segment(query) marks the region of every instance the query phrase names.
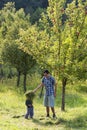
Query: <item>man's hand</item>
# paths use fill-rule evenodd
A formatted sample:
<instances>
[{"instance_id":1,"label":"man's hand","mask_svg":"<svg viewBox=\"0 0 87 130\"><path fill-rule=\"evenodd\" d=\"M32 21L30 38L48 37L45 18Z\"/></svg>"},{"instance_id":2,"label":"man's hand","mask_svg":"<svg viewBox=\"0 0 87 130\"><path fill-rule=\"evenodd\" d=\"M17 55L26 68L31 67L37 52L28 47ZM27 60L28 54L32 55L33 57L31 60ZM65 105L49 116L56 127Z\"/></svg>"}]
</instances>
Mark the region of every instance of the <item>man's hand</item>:
<instances>
[{"instance_id":1,"label":"man's hand","mask_svg":"<svg viewBox=\"0 0 87 130\"><path fill-rule=\"evenodd\" d=\"M42 82L37 88L33 90L34 93L41 87L43 86Z\"/></svg>"},{"instance_id":2,"label":"man's hand","mask_svg":"<svg viewBox=\"0 0 87 130\"><path fill-rule=\"evenodd\" d=\"M54 97L56 97L56 92L54 92Z\"/></svg>"},{"instance_id":3,"label":"man's hand","mask_svg":"<svg viewBox=\"0 0 87 130\"><path fill-rule=\"evenodd\" d=\"M56 97L57 85L57 83L55 83L54 87L55 85L54 92L54 97Z\"/></svg>"}]
</instances>

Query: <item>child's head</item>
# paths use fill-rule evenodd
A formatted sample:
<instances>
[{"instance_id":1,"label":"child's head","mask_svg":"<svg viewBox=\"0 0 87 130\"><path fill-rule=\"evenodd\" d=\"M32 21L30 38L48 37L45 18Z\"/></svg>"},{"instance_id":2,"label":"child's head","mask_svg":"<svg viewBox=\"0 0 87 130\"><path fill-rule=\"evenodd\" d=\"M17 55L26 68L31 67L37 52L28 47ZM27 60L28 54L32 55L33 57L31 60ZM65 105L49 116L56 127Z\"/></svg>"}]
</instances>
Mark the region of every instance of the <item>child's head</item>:
<instances>
[{"instance_id":1,"label":"child's head","mask_svg":"<svg viewBox=\"0 0 87 130\"><path fill-rule=\"evenodd\" d=\"M34 92L32 91L27 91L25 94L26 98L30 100L33 100L35 96Z\"/></svg>"},{"instance_id":2,"label":"child's head","mask_svg":"<svg viewBox=\"0 0 87 130\"><path fill-rule=\"evenodd\" d=\"M26 99L31 100L31 97L28 95L26 95Z\"/></svg>"}]
</instances>

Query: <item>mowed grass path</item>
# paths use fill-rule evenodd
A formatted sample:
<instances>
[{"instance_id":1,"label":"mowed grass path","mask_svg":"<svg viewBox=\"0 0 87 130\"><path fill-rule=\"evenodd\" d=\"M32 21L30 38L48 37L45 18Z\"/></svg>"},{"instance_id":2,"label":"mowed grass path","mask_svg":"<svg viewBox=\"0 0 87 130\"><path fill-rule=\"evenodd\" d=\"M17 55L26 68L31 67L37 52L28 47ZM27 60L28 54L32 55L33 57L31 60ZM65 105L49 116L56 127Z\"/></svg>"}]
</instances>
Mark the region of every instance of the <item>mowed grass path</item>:
<instances>
[{"instance_id":1,"label":"mowed grass path","mask_svg":"<svg viewBox=\"0 0 87 130\"><path fill-rule=\"evenodd\" d=\"M57 117L57 119L52 119L52 114L50 111L51 115L51 119L50 117L49 119L45 117L46 113L45 114L45 109L43 105L43 99L40 99L37 94L35 99L34 102L34 118L32 119L26 120L24 117L25 112L26 114L25 98L24 94L17 91L10 86L10 88L8 85L8 87L2 84L0 84L0 130L87 130L87 93L79 93L72 91L68 90L66 96L66 111L62 113L60 108L61 106L61 96L60 92L56 98L56 104L55 108Z\"/></svg>"}]
</instances>

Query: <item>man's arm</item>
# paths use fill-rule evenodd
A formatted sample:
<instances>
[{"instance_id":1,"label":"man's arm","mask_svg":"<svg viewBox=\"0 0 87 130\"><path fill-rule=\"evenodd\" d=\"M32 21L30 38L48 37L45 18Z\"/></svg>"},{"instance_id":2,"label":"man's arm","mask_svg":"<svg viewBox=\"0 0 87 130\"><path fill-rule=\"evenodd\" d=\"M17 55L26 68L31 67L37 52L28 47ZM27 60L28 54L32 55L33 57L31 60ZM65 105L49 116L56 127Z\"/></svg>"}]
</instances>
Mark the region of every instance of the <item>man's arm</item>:
<instances>
[{"instance_id":1,"label":"man's arm","mask_svg":"<svg viewBox=\"0 0 87 130\"><path fill-rule=\"evenodd\" d=\"M35 92L40 88L44 86L44 84L42 82L41 84L37 86L37 88L32 91Z\"/></svg>"}]
</instances>

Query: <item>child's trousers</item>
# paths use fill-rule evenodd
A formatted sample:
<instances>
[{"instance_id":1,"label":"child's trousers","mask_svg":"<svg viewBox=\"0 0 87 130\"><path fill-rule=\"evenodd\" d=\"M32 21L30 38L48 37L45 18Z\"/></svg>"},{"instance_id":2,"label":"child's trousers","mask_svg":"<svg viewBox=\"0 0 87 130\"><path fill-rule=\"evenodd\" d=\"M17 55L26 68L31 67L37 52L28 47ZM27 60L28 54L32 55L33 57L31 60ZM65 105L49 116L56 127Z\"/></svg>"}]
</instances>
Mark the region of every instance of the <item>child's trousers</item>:
<instances>
[{"instance_id":1,"label":"child's trousers","mask_svg":"<svg viewBox=\"0 0 87 130\"><path fill-rule=\"evenodd\" d=\"M31 107L27 107L27 112L25 116L26 120L28 117L29 115L31 119L32 118L33 118L34 113L34 109L32 105Z\"/></svg>"}]
</instances>

